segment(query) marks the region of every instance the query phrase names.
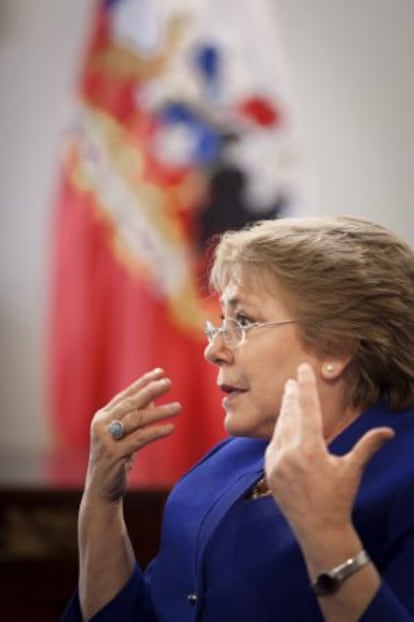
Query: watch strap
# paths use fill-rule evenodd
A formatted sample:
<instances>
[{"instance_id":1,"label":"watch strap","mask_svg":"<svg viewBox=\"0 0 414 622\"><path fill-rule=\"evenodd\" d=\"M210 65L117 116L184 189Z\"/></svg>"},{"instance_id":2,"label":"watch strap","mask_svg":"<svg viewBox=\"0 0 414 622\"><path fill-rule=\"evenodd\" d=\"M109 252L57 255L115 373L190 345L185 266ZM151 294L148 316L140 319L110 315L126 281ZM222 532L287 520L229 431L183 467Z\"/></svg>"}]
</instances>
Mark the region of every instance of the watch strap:
<instances>
[{"instance_id":1,"label":"watch strap","mask_svg":"<svg viewBox=\"0 0 414 622\"><path fill-rule=\"evenodd\" d=\"M353 557L346 559L345 561L331 569L321 572L312 583L313 591L319 596L335 593L344 580L366 565L370 561L370 557L363 548L358 554Z\"/></svg>"}]
</instances>

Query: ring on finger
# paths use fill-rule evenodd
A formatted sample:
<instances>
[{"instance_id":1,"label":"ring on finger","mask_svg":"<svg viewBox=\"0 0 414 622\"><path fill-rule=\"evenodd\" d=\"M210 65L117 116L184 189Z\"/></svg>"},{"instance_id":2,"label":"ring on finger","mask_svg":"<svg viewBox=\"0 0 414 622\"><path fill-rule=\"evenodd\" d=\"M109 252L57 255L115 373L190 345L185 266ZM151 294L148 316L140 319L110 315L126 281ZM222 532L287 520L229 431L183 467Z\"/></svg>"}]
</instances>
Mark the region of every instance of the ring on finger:
<instances>
[{"instance_id":1,"label":"ring on finger","mask_svg":"<svg viewBox=\"0 0 414 622\"><path fill-rule=\"evenodd\" d=\"M109 424L108 429L108 431L111 436L113 440L117 441L123 438L125 434L125 428L123 422L117 419L115 419Z\"/></svg>"}]
</instances>

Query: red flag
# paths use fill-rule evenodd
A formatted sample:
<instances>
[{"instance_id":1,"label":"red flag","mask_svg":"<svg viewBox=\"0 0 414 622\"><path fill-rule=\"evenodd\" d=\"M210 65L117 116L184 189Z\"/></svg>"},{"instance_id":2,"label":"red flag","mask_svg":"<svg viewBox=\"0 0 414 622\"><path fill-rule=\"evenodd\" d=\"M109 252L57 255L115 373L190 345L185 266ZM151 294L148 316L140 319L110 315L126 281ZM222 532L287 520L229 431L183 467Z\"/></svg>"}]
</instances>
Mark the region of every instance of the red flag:
<instances>
[{"instance_id":1,"label":"red flag","mask_svg":"<svg viewBox=\"0 0 414 622\"><path fill-rule=\"evenodd\" d=\"M268 137L283 137L288 117L282 104L251 86L229 93L225 77L226 51L206 32L203 38L195 26L195 14L198 10L198 28L203 22L203 12L190 2L185 13L181 1L157 9L157 3L132 0L101 0L97 5L92 35L81 73L73 119L65 135L61 178L56 210L51 339L51 408L58 452L68 448L87 454L90 421L95 411L138 376L156 366L164 368L174 387L168 399L181 401L183 408L173 436L141 450L133 474L133 483L170 484L224 434L221 399L215 386L215 371L203 360L204 338L201 330L205 317L217 316L217 305L207 296L204 285L205 242L213 233L262 217L277 217L289 202L288 185L279 175L279 184L255 184L267 193L265 203L251 206L243 193L245 172L239 166L250 149L272 144ZM279 157L282 150L279 144L274 151ZM240 145L239 159L235 143Z\"/></svg>"}]
</instances>

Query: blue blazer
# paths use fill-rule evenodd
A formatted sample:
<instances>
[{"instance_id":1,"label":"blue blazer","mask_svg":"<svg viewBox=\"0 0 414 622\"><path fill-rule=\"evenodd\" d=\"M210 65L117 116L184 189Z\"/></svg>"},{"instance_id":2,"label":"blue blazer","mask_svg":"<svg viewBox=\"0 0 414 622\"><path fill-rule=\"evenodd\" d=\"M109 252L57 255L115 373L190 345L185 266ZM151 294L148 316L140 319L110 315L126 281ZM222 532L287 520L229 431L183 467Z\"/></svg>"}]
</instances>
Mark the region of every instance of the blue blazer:
<instances>
[{"instance_id":1,"label":"blue blazer","mask_svg":"<svg viewBox=\"0 0 414 622\"><path fill-rule=\"evenodd\" d=\"M201 620L207 622L315 622L323 620L310 585L301 551L288 524L271 496L249 501L245 496L263 472L263 459L266 441L235 437L220 443L177 483L168 499L165 509L159 554L144 573L137 566L131 578L118 595L92 618L94 622L186 622ZM331 443L330 451L338 455L346 453L369 428L385 425L395 428L396 436L377 453L366 468L355 503L353 517L354 525L383 580L381 587L360 620L364 622L414 622L414 408L403 412L390 412L381 401L356 420ZM60 622L81 622L81 617L77 593L75 593Z\"/></svg>"}]
</instances>

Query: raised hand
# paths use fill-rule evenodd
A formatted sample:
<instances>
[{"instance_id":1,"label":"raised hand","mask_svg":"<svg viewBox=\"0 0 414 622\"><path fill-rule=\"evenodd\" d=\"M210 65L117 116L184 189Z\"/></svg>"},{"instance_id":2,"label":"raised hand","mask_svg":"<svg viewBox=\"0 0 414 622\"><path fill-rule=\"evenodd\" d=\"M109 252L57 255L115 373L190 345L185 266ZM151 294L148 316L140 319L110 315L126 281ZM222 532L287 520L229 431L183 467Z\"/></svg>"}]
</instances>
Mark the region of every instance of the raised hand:
<instances>
[{"instance_id":1,"label":"raised hand","mask_svg":"<svg viewBox=\"0 0 414 622\"><path fill-rule=\"evenodd\" d=\"M349 528L354 501L364 468L373 455L394 434L391 428L375 428L366 433L346 455L338 457L328 452L323 434L323 421L314 372L309 365L303 364L299 366L296 380L287 380L280 413L274 429L274 433L266 451L265 462L266 479L273 495L300 542L307 542L330 532L338 534L345 528Z\"/></svg>"},{"instance_id":2,"label":"raised hand","mask_svg":"<svg viewBox=\"0 0 414 622\"><path fill-rule=\"evenodd\" d=\"M181 405L177 402L155 405L154 401L168 392L171 386L171 382L160 368L145 374L124 390L118 394L105 406L95 414L91 423L91 444L88 469L85 488L85 493L99 501L110 502L121 499L125 492L127 483L127 475L131 467L136 452L149 443L169 435L174 431L174 424L161 421L176 416L181 410ZM117 440L112 437L109 431L109 427L112 421L122 422L123 436Z\"/></svg>"}]
</instances>

